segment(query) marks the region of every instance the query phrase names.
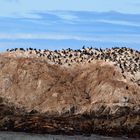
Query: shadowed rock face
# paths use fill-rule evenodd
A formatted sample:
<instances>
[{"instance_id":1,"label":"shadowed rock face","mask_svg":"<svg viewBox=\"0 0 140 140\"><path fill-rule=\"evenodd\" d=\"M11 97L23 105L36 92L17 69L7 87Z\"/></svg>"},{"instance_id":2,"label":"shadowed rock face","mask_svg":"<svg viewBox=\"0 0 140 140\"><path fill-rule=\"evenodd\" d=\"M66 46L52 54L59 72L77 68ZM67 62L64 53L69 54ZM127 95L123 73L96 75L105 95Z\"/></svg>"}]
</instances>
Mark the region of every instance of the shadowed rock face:
<instances>
[{"instance_id":1,"label":"shadowed rock face","mask_svg":"<svg viewBox=\"0 0 140 140\"><path fill-rule=\"evenodd\" d=\"M71 67L67 67L48 64L47 61L35 58L16 58L0 56L0 94L1 100L0 109L1 107L0 122L0 130L7 130L31 132L42 133L64 133L68 134L91 133L99 133L109 135L124 134L130 136L139 136L140 132L140 87L128 79L123 77L120 69L108 62L98 61L88 64L76 64Z\"/></svg>"}]
</instances>

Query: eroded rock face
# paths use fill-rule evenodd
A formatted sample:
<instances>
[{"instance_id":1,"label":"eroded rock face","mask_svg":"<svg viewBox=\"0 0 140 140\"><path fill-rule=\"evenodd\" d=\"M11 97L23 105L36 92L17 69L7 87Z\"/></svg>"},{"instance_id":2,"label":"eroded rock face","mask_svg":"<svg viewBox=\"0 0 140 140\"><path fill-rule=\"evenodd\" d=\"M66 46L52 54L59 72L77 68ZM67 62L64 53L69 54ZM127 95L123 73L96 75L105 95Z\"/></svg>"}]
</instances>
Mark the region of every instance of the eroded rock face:
<instances>
[{"instance_id":1,"label":"eroded rock face","mask_svg":"<svg viewBox=\"0 0 140 140\"><path fill-rule=\"evenodd\" d=\"M0 106L2 111L6 108L12 109L13 114L0 114L0 120L1 130L7 130L31 132L44 133L59 133L59 132L72 134L77 133L98 133L110 135L111 134L124 134L134 136L139 136L140 132L140 87L128 79L123 77L121 70L110 63L109 62L97 61L91 64L86 64L74 65L69 68L57 65L48 64L47 61L35 58L15 58L0 56L0 97L7 100L7 102L4 106Z\"/></svg>"}]
</instances>

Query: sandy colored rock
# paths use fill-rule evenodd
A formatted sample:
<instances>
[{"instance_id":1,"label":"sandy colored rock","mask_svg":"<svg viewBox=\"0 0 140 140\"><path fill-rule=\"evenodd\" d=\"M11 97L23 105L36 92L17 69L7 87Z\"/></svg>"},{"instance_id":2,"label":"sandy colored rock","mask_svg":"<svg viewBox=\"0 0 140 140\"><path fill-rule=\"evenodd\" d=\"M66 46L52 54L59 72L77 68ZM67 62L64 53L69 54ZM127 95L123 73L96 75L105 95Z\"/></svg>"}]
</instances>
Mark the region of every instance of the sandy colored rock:
<instances>
[{"instance_id":1,"label":"sandy colored rock","mask_svg":"<svg viewBox=\"0 0 140 140\"><path fill-rule=\"evenodd\" d=\"M94 63L80 64L76 64L70 67L66 67L52 64L50 64L46 61L38 58L15 58L3 56L0 56L0 97L1 97L7 100L7 104L12 104L15 108L22 109L27 113L33 111L50 116L55 117L62 117L67 116L68 123L67 130L73 130L72 132L76 131L74 125L70 127L71 121L70 117L75 116L83 116L87 115L88 119L83 124L79 117L77 122L80 129L81 127L81 132L84 130L88 132L89 128L92 133L106 130L106 133L112 132L119 132L120 129L129 130L129 134L131 132L136 133L137 136L140 131L140 87L135 83L126 78L124 78L119 67L115 67L112 63L108 62L100 61L94 61ZM46 128L45 133L53 129L55 125L58 127L54 128L58 131L59 127L55 124L47 126L47 121L45 126L41 126L41 130ZM28 121L30 119L27 118L24 120ZM61 129L63 126L61 123ZM15 121L13 119L13 124Z\"/></svg>"}]
</instances>

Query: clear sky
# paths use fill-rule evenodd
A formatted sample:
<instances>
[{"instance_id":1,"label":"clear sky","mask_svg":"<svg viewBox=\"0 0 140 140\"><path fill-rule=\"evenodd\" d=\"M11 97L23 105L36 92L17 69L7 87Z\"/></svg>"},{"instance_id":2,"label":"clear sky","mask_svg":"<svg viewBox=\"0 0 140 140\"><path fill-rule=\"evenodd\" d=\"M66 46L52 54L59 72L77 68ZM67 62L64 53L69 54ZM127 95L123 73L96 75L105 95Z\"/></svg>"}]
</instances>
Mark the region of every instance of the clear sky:
<instances>
[{"instance_id":1,"label":"clear sky","mask_svg":"<svg viewBox=\"0 0 140 140\"><path fill-rule=\"evenodd\" d=\"M104 48L117 46L124 47L124 46L140 50L140 0L76 0L26 0L0 0L0 52L8 48L22 47L26 48L29 47L38 48L45 49L43 48L54 49L71 48L76 49L81 48L84 44L88 47L92 46L95 47L100 47Z\"/></svg>"}]
</instances>

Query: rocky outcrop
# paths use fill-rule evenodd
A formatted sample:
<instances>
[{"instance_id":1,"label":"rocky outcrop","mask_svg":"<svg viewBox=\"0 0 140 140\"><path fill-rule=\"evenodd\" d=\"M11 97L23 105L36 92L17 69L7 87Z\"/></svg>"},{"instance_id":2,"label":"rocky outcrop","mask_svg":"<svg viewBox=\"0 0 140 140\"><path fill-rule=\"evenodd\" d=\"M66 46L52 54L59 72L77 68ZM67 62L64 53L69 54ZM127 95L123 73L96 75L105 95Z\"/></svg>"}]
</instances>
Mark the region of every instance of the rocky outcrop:
<instances>
[{"instance_id":1,"label":"rocky outcrop","mask_svg":"<svg viewBox=\"0 0 140 140\"><path fill-rule=\"evenodd\" d=\"M8 57L5 55L0 55L0 98L1 96L0 105L1 110L0 117L0 130L20 131L40 133L50 133L57 134L61 133L70 134L87 134L96 133L108 135L125 135L135 137L140 137L140 87L128 78L124 76L120 68L114 65L110 62L105 62L100 60L96 60L91 63L75 64L70 67L62 66L48 63L47 60L43 60L39 58Z\"/></svg>"}]
</instances>

